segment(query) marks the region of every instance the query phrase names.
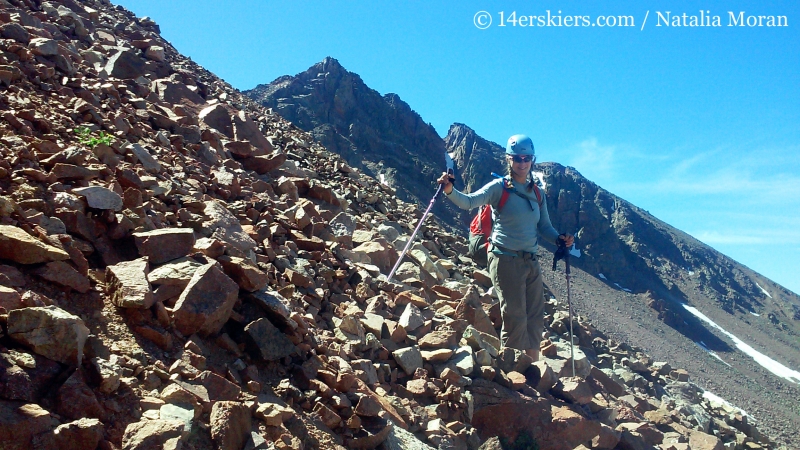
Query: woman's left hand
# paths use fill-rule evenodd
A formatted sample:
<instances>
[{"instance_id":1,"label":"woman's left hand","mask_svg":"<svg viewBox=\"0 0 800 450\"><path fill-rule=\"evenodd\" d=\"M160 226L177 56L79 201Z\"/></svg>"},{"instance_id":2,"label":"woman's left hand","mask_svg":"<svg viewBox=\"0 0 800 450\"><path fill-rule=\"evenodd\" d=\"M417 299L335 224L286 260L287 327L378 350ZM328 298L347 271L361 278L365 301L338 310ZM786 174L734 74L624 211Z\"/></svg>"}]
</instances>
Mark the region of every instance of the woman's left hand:
<instances>
[{"instance_id":1,"label":"woman's left hand","mask_svg":"<svg viewBox=\"0 0 800 450\"><path fill-rule=\"evenodd\" d=\"M574 237L570 234L565 233L560 235L559 236L560 239L564 240L567 248L571 247L574 243Z\"/></svg>"}]
</instances>

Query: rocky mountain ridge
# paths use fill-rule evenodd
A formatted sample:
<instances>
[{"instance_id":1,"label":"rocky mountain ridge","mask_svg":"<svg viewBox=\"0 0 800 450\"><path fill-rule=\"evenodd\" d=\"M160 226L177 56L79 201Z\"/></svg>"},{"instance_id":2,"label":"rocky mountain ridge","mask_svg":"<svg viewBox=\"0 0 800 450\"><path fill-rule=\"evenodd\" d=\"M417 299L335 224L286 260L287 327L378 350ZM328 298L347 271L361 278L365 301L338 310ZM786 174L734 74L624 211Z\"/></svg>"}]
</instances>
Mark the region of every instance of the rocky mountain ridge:
<instances>
[{"instance_id":1,"label":"rocky mountain ridge","mask_svg":"<svg viewBox=\"0 0 800 450\"><path fill-rule=\"evenodd\" d=\"M686 371L649 358L637 348L612 340L581 317L575 318L575 357L570 356L567 313L556 300L548 302L544 360L532 364L522 353L500 347L497 336L498 308L485 273L464 257L464 240L430 221L392 282L384 279L421 214L417 207L396 198L393 189L362 173L277 114L258 105L175 50L158 33L158 25L107 2L0 0L0 391L0 449L100 449L507 448L511 445L558 449L609 448L709 449L778 447L743 411L704 395Z\"/></svg>"},{"instance_id":2,"label":"rocky mountain ridge","mask_svg":"<svg viewBox=\"0 0 800 450\"><path fill-rule=\"evenodd\" d=\"M342 156L348 164L377 179L381 180L396 189L400 199L426 205L432 195L432 182L444 167L444 143L432 126L424 122L420 116L396 94L391 93L383 95L368 87L358 75L348 71L334 58L328 57L296 76L283 76L268 84L258 86L243 93L265 107L270 108L303 130L308 132L327 149ZM454 217L445 224L463 223L467 216L460 210L445 202L435 204L434 213L440 217Z\"/></svg>"}]
</instances>

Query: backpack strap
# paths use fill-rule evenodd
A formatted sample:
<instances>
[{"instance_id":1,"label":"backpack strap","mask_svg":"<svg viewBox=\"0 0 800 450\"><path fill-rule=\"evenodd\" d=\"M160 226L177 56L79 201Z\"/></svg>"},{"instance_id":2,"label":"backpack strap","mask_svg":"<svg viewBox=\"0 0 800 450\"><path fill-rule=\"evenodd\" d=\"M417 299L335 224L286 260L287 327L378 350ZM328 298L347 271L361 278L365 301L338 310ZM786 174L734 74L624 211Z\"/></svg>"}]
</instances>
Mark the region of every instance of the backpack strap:
<instances>
[{"instance_id":1,"label":"backpack strap","mask_svg":"<svg viewBox=\"0 0 800 450\"><path fill-rule=\"evenodd\" d=\"M507 201L508 199L509 193L508 189L504 187L497 209L498 213L500 212Z\"/></svg>"},{"instance_id":2,"label":"backpack strap","mask_svg":"<svg viewBox=\"0 0 800 450\"><path fill-rule=\"evenodd\" d=\"M508 177L503 177L503 196L501 196L501 202L498 209L499 210L505 202L504 199L507 199L507 193L512 192L523 199L528 200L529 198L523 194L518 191L513 185ZM543 202L541 192L537 184L534 181L533 188L538 204L541 208Z\"/></svg>"}]
</instances>

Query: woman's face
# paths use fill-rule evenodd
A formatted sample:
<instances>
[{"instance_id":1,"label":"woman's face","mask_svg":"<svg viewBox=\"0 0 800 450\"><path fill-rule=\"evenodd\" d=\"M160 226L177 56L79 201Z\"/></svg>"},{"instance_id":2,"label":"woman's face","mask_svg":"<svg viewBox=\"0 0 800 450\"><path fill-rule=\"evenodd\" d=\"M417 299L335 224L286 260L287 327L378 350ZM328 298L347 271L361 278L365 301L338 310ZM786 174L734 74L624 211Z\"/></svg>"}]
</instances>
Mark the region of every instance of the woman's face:
<instances>
[{"instance_id":1,"label":"woman's face","mask_svg":"<svg viewBox=\"0 0 800 450\"><path fill-rule=\"evenodd\" d=\"M522 155L520 156L507 156L507 160L511 167L512 173L515 177L526 177L530 170L533 162L533 157L530 155Z\"/></svg>"}]
</instances>

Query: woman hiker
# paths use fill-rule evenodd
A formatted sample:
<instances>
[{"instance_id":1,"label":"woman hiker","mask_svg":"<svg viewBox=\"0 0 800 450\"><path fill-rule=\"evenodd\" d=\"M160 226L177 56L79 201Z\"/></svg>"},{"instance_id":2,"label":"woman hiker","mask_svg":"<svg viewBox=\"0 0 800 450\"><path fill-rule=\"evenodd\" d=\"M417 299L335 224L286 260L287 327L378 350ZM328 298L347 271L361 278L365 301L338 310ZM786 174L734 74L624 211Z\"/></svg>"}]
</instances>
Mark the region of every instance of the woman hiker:
<instances>
[{"instance_id":1,"label":"woman hiker","mask_svg":"<svg viewBox=\"0 0 800 450\"><path fill-rule=\"evenodd\" d=\"M508 176L502 179L493 180L475 192L468 194L455 190L447 173L443 174L438 180L448 198L460 208L468 210L487 204L492 206L493 225L488 248L488 269L500 302L502 322L501 341L503 346L523 351L535 361L539 360L539 350L544 328L544 294L540 267L537 257L539 235L554 244L557 238L564 240L568 248L573 245L574 237L568 234L560 234L552 227L543 193L540 202L532 171L535 160L534 146L530 138L524 135L514 135L509 138L506 148ZM504 188L509 191L505 203L497 212Z\"/></svg>"}]
</instances>

